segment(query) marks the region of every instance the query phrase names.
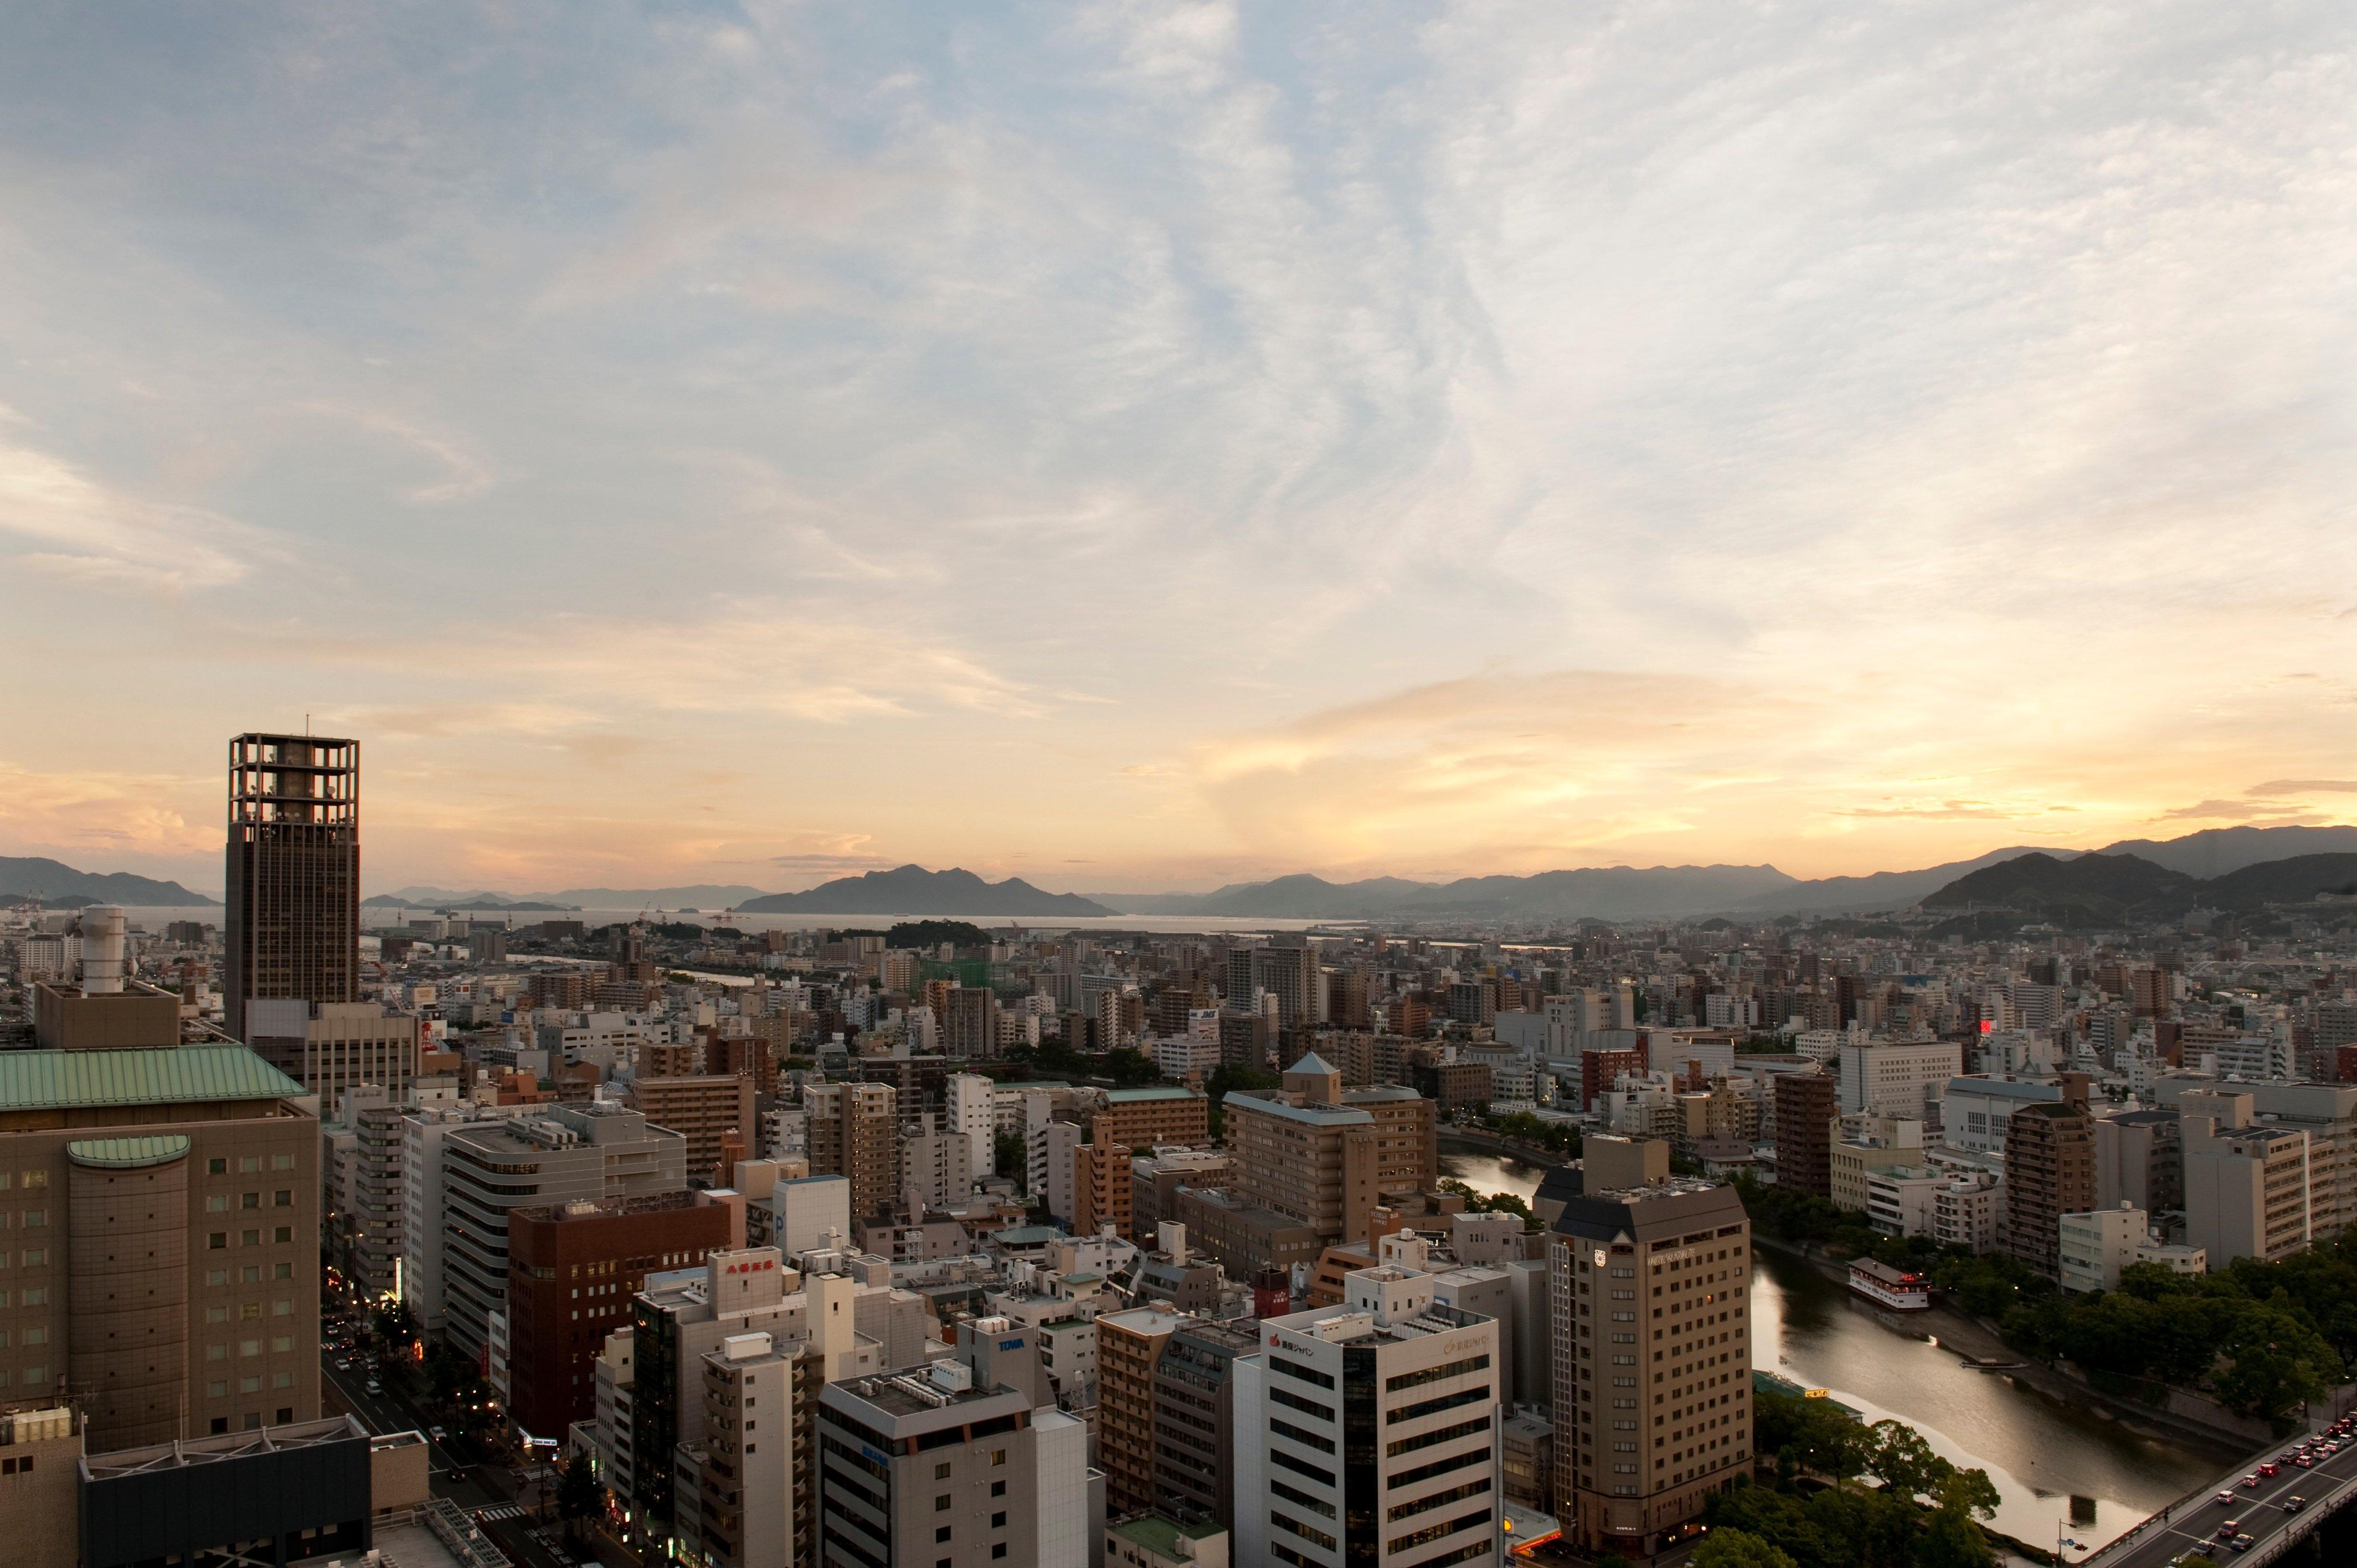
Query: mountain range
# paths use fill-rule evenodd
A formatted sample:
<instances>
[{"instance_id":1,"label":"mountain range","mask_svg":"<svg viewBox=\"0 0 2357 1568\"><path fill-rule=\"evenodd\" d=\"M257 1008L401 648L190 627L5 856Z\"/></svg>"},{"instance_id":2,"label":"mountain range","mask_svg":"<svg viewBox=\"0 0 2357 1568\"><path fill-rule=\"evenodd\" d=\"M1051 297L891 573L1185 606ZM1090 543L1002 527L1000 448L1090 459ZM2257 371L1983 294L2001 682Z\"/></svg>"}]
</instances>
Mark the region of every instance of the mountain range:
<instances>
[{"instance_id":1,"label":"mountain range","mask_svg":"<svg viewBox=\"0 0 2357 1568\"><path fill-rule=\"evenodd\" d=\"M1076 894L1049 894L1017 877L994 884L959 867L933 873L912 864L892 869L831 880L805 892L767 895L737 904L739 912L880 916L1040 917L1092 918L1114 915L1116 911Z\"/></svg>"},{"instance_id":2,"label":"mountain range","mask_svg":"<svg viewBox=\"0 0 2357 1568\"><path fill-rule=\"evenodd\" d=\"M221 900L187 889L177 882L157 880L125 873L91 873L80 871L49 858L0 856L0 898L38 897L54 908L82 907L94 903L112 903L141 908L172 908L218 905Z\"/></svg>"}]
</instances>

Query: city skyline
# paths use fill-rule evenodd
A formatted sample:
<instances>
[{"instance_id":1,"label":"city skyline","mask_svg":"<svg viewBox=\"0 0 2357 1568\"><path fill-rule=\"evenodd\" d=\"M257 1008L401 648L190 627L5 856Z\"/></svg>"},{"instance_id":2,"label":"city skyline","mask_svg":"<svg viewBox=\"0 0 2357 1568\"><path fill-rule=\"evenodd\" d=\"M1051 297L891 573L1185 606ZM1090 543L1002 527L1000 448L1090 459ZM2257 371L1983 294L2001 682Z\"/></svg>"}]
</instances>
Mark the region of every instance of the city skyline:
<instances>
[{"instance_id":1,"label":"city skyline","mask_svg":"<svg viewBox=\"0 0 2357 1568\"><path fill-rule=\"evenodd\" d=\"M1164 12L975 13L945 24L747 12L573 26L554 19L22 12L0 23L0 610L29 664L0 754L0 850L217 889L220 743L253 725L364 737L371 758L369 887L742 883L781 890L909 861L1074 891L1195 889L1292 872L1434 878L1584 865L1769 864L1804 877L1932 865L2016 843L2083 848L2238 822L2357 822L2357 529L2350 526L2348 17L2317 12L1756 17L1731 28L1669 5L1620 16L1250 16L1213 5Z\"/></svg>"}]
</instances>

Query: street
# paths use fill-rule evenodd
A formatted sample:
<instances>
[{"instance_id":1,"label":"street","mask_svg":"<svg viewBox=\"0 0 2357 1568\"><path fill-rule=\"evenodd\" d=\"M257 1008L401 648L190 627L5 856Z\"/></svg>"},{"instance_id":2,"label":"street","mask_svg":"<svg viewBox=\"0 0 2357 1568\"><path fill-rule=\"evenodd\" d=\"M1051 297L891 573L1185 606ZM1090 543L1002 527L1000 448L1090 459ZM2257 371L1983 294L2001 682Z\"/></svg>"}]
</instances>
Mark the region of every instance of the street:
<instances>
[{"instance_id":1,"label":"street","mask_svg":"<svg viewBox=\"0 0 2357 1568\"><path fill-rule=\"evenodd\" d=\"M2239 1554L2217 1533L2222 1523L2232 1519L2252 1541L2254 1553L2286 1529L2294 1517L2283 1507L2286 1498L2302 1497L2307 1509L2322 1515L2357 1486L2357 1443L2304 1470L2288 1464L2275 1477L2263 1477L2255 1488L2241 1486L2240 1476L2294 1449L2301 1439L2292 1438L2252 1460L2244 1472L2223 1478L2218 1490L2232 1489L2232 1504L2217 1502L2215 1493L2183 1506L2166 1524L2149 1523L2135 1540L2116 1543L2085 1561L2089 1568L2166 1568L2187 1552L2204 1551L2223 1566L2239 1560Z\"/></svg>"}]
</instances>

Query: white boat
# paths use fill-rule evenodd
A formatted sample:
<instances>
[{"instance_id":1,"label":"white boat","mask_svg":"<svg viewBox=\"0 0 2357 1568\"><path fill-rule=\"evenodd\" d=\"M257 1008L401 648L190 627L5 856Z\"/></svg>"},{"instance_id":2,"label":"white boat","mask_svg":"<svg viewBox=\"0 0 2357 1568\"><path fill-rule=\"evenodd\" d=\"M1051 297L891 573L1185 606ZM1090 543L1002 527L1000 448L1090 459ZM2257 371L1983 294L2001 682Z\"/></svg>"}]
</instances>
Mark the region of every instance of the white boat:
<instances>
[{"instance_id":1,"label":"white boat","mask_svg":"<svg viewBox=\"0 0 2357 1568\"><path fill-rule=\"evenodd\" d=\"M1855 1260L1849 1269L1848 1283L1850 1290L1880 1306L1896 1311L1921 1311L1931 1307L1930 1287L1923 1276L1914 1273L1902 1271L1871 1259Z\"/></svg>"}]
</instances>

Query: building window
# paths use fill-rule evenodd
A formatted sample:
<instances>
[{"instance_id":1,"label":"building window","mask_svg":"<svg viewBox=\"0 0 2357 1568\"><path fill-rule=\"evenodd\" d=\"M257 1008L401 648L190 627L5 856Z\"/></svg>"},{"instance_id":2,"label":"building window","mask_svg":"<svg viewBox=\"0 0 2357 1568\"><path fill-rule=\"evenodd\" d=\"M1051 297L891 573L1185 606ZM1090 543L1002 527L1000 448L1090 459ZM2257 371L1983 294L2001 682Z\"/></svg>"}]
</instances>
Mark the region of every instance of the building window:
<instances>
[{"instance_id":1,"label":"building window","mask_svg":"<svg viewBox=\"0 0 2357 1568\"><path fill-rule=\"evenodd\" d=\"M228 1246L228 1236L226 1231L210 1233L208 1240L209 1250L222 1250Z\"/></svg>"}]
</instances>

